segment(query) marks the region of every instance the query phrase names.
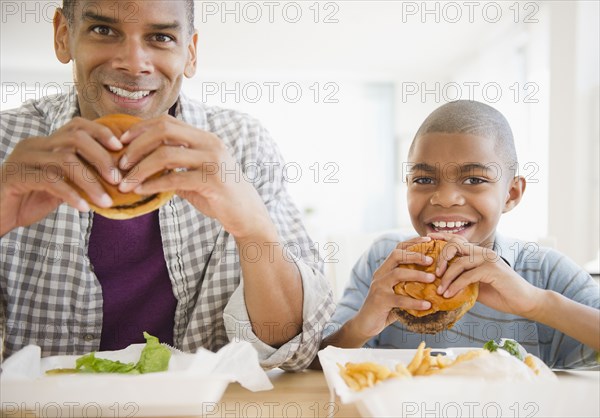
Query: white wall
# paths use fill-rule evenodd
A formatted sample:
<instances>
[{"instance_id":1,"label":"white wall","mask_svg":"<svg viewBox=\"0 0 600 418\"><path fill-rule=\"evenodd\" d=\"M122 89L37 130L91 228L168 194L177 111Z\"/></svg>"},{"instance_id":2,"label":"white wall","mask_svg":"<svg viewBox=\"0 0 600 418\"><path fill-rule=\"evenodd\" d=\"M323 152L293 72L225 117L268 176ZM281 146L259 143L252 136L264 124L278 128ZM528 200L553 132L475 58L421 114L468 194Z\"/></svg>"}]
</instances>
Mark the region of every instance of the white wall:
<instances>
[{"instance_id":1,"label":"white wall","mask_svg":"<svg viewBox=\"0 0 600 418\"><path fill-rule=\"evenodd\" d=\"M549 136L550 148L549 158L551 187L548 202L551 209L549 223L549 235L555 238L557 248L567 253L580 262L593 258L598 253L599 233L598 211L599 123L599 37L598 17L599 13L599 2L580 2L576 8L567 3L559 2L551 4L551 35L550 50L551 88Z\"/></svg>"},{"instance_id":2,"label":"white wall","mask_svg":"<svg viewBox=\"0 0 600 418\"><path fill-rule=\"evenodd\" d=\"M200 34L198 75L184 85L188 92L209 102L237 108L257 116L276 138L287 160L298 164L304 173L300 180L289 185L298 206L307 213L306 222L318 242L337 244L336 262L328 266L339 278L341 287L356 256L368 245L375 230L389 227L409 228L400 168L410 141L422 119L446 98L433 95L407 94L407 87L461 86L464 99L468 92L468 83L480 83L474 98L486 100L480 87L493 82L501 87L502 100L487 102L503 111L513 126L523 175L535 172L537 183L530 182L522 204L502 220L501 230L531 240L543 239L583 264L597 254L599 225L598 100L598 1L479 2L471 17L463 2L338 1L332 2L298 2L303 14L296 24L285 19L280 10L294 2L280 2L272 22L268 21L264 2L255 2L264 12L262 20L253 24L246 16L223 15L223 2L205 2L221 10L211 15L198 3L196 24ZM70 68L57 63L52 53L51 7L60 1L2 2L1 49L0 74L3 90L0 108L5 109L69 83L71 79ZM206 88L223 83L231 89L236 81L242 87L265 82L296 83L302 87L303 98L294 104L279 94L271 101L208 95ZM313 181L317 167L322 175L333 173L338 182ZM243 9L248 2L228 2L226 7ZM494 4L501 8L501 18L493 18ZM462 17L454 23L452 11L461 10ZM337 102L326 103L325 96L332 92ZM319 83L319 101L314 102L315 84ZM521 89L515 101L515 82ZM5 9L8 3L18 9Z\"/></svg>"}]
</instances>

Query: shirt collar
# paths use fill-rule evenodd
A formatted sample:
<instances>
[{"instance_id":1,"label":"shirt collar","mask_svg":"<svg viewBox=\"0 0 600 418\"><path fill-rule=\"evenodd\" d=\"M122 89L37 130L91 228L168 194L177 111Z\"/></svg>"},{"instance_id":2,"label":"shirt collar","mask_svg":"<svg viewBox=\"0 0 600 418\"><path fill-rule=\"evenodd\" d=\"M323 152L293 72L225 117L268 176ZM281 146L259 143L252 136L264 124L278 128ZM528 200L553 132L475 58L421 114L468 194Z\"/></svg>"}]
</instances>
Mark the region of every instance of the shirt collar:
<instances>
[{"instance_id":1,"label":"shirt collar","mask_svg":"<svg viewBox=\"0 0 600 418\"><path fill-rule=\"evenodd\" d=\"M60 96L56 96L56 100L50 99L50 105L47 111L49 118L52 122L51 123L50 132L53 133L74 118L80 115L80 111L75 87L74 85L70 87L65 96L66 100L59 100Z\"/></svg>"},{"instance_id":2,"label":"shirt collar","mask_svg":"<svg viewBox=\"0 0 600 418\"><path fill-rule=\"evenodd\" d=\"M207 131L209 131L207 114L205 106L193 101L188 97L184 93L180 92L179 98L175 106L175 117L197 128Z\"/></svg>"},{"instance_id":3,"label":"shirt collar","mask_svg":"<svg viewBox=\"0 0 600 418\"><path fill-rule=\"evenodd\" d=\"M509 239L497 233L496 232L495 239L493 249L512 269L514 266L516 261L516 257L518 250L514 245L514 240Z\"/></svg>"}]
</instances>

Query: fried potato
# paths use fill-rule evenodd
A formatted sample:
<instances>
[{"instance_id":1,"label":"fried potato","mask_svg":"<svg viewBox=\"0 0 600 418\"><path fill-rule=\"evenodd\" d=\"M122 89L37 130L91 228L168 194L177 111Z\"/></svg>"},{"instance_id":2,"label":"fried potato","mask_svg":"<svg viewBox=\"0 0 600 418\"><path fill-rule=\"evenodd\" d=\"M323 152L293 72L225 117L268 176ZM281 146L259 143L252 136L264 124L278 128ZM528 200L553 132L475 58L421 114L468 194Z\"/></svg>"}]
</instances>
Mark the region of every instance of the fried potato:
<instances>
[{"instance_id":1,"label":"fried potato","mask_svg":"<svg viewBox=\"0 0 600 418\"><path fill-rule=\"evenodd\" d=\"M467 361L486 355L488 355L490 352L484 349L474 349L461 354L457 356L455 360L451 364L454 365L462 362Z\"/></svg>"},{"instance_id":2,"label":"fried potato","mask_svg":"<svg viewBox=\"0 0 600 418\"><path fill-rule=\"evenodd\" d=\"M439 355L435 356L436 362L436 366L440 369L446 368L452 364L453 364L453 360L445 356Z\"/></svg>"},{"instance_id":3,"label":"fried potato","mask_svg":"<svg viewBox=\"0 0 600 418\"><path fill-rule=\"evenodd\" d=\"M425 375L428 370L430 369L431 365L431 350L432 349L428 348L424 350L424 353L421 362L414 371L413 374L414 376Z\"/></svg>"},{"instance_id":4,"label":"fried potato","mask_svg":"<svg viewBox=\"0 0 600 418\"><path fill-rule=\"evenodd\" d=\"M396 372L397 375L401 377L412 377L412 375L405 365L401 363L398 363L395 368Z\"/></svg>"},{"instance_id":5,"label":"fried potato","mask_svg":"<svg viewBox=\"0 0 600 418\"><path fill-rule=\"evenodd\" d=\"M422 361L424 352L425 344L423 340L419 345L415 354L415 355L407 367L408 371L412 374L414 374L414 372L420 365Z\"/></svg>"},{"instance_id":6,"label":"fried potato","mask_svg":"<svg viewBox=\"0 0 600 418\"><path fill-rule=\"evenodd\" d=\"M524 362L529 368L533 370L536 375L539 375L540 371L540 370L537 364L536 363L535 358L531 355L527 355L524 360Z\"/></svg>"},{"instance_id":7,"label":"fried potato","mask_svg":"<svg viewBox=\"0 0 600 418\"><path fill-rule=\"evenodd\" d=\"M343 379L349 387L353 390L361 390L360 386L356 380L347 372L346 368L341 365L337 363L338 367L340 370L340 374Z\"/></svg>"}]
</instances>

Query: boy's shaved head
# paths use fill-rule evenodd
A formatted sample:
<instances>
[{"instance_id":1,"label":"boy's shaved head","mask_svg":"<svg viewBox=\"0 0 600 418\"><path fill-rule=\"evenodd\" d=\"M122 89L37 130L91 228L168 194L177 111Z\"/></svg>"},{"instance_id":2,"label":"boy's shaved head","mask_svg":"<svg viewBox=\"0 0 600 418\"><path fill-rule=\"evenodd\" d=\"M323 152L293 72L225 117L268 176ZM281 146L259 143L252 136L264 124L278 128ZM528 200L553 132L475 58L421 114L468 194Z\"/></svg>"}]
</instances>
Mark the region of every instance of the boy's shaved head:
<instances>
[{"instance_id":1,"label":"boy's shaved head","mask_svg":"<svg viewBox=\"0 0 600 418\"><path fill-rule=\"evenodd\" d=\"M436 109L427 117L418 130L411 145L408 156L410 158L418 138L429 133L441 133L474 135L492 139L495 143L495 148L505 167L515 170L517 162L517 158L512 131L506 118L498 111L492 107L476 101L460 100L445 104Z\"/></svg>"}]
</instances>

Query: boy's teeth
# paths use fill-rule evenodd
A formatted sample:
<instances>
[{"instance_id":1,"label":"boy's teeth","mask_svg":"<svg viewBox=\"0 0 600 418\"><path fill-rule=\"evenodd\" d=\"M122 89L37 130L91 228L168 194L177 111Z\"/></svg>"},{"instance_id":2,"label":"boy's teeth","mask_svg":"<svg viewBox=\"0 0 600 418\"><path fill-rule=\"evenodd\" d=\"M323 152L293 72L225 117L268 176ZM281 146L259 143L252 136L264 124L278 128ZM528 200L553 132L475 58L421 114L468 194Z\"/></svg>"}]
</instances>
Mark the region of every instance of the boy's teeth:
<instances>
[{"instance_id":1,"label":"boy's teeth","mask_svg":"<svg viewBox=\"0 0 600 418\"><path fill-rule=\"evenodd\" d=\"M434 221L436 222L432 222L432 224L436 230L444 229L445 232L450 232L452 233L457 232L463 229L468 223L469 222L459 221L454 222L438 221Z\"/></svg>"},{"instance_id":2,"label":"boy's teeth","mask_svg":"<svg viewBox=\"0 0 600 418\"><path fill-rule=\"evenodd\" d=\"M140 99L149 95L150 91L149 90L132 91L125 90L117 87L111 86L109 86L109 90L113 93L121 97L122 97L135 100Z\"/></svg>"}]
</instances>

